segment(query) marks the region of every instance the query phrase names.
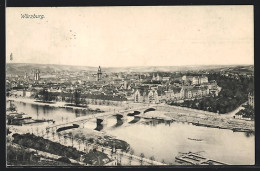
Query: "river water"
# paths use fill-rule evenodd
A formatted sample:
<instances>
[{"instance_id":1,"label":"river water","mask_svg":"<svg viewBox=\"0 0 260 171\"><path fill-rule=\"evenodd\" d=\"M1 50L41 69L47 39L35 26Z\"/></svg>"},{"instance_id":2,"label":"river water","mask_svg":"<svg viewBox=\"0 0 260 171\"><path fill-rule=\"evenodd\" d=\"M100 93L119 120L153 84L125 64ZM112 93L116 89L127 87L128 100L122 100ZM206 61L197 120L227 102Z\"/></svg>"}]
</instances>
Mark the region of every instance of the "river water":
<instances>
[{"instance_id":1,"label":"river water","mask_svg":"<svg viewBox=\"0 0 260 171\"><path fill-rule=\"evenodd\" d=\"M152 155L158 162L163 160L167 163L175 164L175 156L176 156L182 153L193 152L200 152L200 154L211 159L234 165L249 165L254 164L255 152L255 136L251 134L239 132L234 132L230 130L196 126L187 123L152 120L146 120L142 119L136 123L132 124L129 123L134 117L127 117L124 121L123 125L116 127L116 119L112 117L105 122L104 131L111 135L113 135L120 139L124 140L129 143L134 152L135 155L140 155L140 153L144 153L145 157L149 159ZM23 112L31 116L35 119L54 119L56 123L76 118L82 116L88 115L90 114L79 110L76 110L43 106L32 104L28 104L21 102L13 102L17 107L19 112ZM96 124L94 119L86 123L86 127L88 128L95 129Z\"/></svg>"}]
</instances>

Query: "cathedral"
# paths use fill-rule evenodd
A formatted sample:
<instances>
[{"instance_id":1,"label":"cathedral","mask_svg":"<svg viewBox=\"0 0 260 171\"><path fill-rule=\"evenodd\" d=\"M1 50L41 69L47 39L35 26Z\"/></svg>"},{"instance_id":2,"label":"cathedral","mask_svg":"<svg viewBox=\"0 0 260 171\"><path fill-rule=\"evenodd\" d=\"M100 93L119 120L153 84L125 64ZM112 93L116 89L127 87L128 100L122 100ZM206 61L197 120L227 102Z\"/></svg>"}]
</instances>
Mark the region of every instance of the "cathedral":
<instances>
[{"instance_id":1,"label":"cathedral","mask_svg":"<svg viewBox=\"0 0 260 171\"><path fill-rule=\"evenodd\" d=\"M40 70L39 69L35 69L34 71L33 69L34 79L35 81L39 81L40 79Z\"/></svg>"}]
</instances>

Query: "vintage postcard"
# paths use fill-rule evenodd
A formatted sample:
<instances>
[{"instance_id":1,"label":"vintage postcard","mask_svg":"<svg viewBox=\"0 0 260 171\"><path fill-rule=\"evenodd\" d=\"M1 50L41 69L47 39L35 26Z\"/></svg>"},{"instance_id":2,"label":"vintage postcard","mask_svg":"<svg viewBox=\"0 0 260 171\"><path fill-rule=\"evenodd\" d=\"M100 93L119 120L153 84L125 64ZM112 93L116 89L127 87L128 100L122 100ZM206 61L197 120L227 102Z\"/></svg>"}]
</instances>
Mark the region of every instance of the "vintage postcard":
<instances>
[{"instance_id":1,"label":"vintage postcard","mask_svg":"<svg viewBox=\"0 0 260 171\"><path fill-rule=\"evenodd\" d=\"M247 5L224 6L131 6L85 7L6 7L6 162L6 166L67 166L71 167L86 166L148 166L207 165L255 165L254 60L254 31L253 6Z\"/></svg>"}]
</instances>

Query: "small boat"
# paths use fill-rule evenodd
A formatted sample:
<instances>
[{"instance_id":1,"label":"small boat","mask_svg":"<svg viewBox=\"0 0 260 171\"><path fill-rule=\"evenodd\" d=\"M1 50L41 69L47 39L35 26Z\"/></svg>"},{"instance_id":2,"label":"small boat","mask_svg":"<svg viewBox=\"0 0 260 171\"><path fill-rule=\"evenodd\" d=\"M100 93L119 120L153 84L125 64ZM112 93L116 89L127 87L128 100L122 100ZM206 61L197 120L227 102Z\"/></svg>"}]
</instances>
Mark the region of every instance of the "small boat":
<instances>
[{"instance_id":1,"label":"small boat","mask_svg":"<svg viewBox=\"0 0 260 171\"><path fill-rule=\"evenodd\" d=\"M15 119L23 120L25 119L29 119L33 118L28 115L29 114L21 113L14 112L12 113L8 113L7 116L8 118L11 117Z\"/></svg>"},{"instance_id":2,"label":"small boat","mask_svg":"<svg viewBox=\"0 0 260 171\"><path fill-rule=\"evenodd\" d=\"M181 155L175 157L175 161L178 163L185 165L227 165L227 164L222 162L210 159L206 157L200 155L200 154L189 152L190 153L186 153L180 154Z\"/></svg>"},{"instance_id":3,"label":"small boat","mask_svg":"<svg viewBox=\"0 0 260 171\"><path fill-rule=\"evenodd\" d=\"M28 115L29 114L22 113L21 114L22 119L30 119L33 118Z\"/></svg>"},{"instance_id":4,"label":"small boat","mask_svg":"<svg viewBox=\"0 0 260 171\"><path fill-rule=\"evenodd\" d=\"M202 141L202 139L198 139L188 138L189 140L198 141Z\"/></svg>"},{"instance_id":5,"label":"small boat","mask_svg":"<svg viewBox=\"0 0 260 171\"><path fill-rule=\"evenodd\" d=\"M35 122L53 122L53 120L51 119L46 119L48 120L44 119L34 119Z\"/></svg>"}]
</instances>

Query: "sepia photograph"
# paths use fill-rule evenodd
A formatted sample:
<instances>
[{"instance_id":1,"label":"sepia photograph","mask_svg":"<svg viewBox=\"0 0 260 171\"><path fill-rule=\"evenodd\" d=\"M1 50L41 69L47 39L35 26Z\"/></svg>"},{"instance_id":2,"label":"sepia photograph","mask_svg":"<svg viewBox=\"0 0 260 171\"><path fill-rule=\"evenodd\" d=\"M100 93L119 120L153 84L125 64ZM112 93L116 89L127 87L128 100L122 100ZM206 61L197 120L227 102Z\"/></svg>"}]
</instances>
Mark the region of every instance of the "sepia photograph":
<instances>
[{"instance_id":1,"label":"sepia photograph","mask_svg":"<svg viewBox=\"0 0 260 171\"><path fill-rule=\"evenodd\" d=\"M13 167L54 167L58 166L75 167L104 166L177 166L248 165L255 165L255 114L254 81L254 5L221 5L187 6L104 6L72 7L6 7L6 14L6 123L6 167Z\"/></svg>"}]
</instances>

